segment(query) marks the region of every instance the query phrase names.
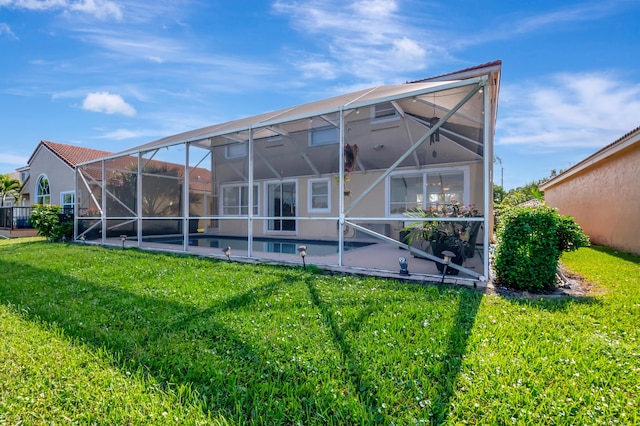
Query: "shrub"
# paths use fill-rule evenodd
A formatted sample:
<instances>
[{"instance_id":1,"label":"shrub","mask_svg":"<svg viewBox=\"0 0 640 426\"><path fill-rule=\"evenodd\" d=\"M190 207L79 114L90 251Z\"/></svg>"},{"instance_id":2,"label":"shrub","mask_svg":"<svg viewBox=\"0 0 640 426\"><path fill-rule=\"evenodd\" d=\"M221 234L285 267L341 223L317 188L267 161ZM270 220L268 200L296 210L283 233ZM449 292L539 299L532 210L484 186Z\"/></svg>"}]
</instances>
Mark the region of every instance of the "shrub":
<instances>
[{"instance_id":1,"label":"shrub","mask_svg":"<svg viewBox=\"0 0 640 426\"><path fill-rule=\"evenodd\" d=\"M61 240L63 236L70 240L73 234L73 222L68 221L62 222L60 220L60 215L62 210L61 206L51 205L37 205L33 210L29 220L29 222L38 232L38 234L53 242Z\"/></svg>"},{"instance_id":2,"label":"shrub","mask_svg":"<svg viewBox=\"0 0 640 426\"><path fill-rule=\"evenodd\" d=\"M517 289L535 291L546 290L554 287L558 262L563 251L572 251L589 245L589 239L570 216L562 216L553 208L546 206L539 207L517 207L505 210L497 232L498 244L494 263L498 284Z\"/></svg>"}]
</instances>

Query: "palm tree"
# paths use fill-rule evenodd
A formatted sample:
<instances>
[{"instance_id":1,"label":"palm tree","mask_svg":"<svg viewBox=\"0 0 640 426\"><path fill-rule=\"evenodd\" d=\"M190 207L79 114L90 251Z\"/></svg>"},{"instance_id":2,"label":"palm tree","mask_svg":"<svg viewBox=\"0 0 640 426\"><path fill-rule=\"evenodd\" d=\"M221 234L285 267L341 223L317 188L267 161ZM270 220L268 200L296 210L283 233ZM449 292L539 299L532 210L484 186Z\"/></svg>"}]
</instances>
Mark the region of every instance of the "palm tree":
<instances>
[{"instance_id":1,"label":"palm tree","mask_svg":"<svg viewBox=\"0 0 640 426\"><path fill-rule=\"evenodd\" d=\"M4 203L7 196L13 196L16 200L19 196L19 192L21 185L20 181L17 179L12 179L9 174L0 174L0 206L4 206Z\"/></svg>"}]
</instances>

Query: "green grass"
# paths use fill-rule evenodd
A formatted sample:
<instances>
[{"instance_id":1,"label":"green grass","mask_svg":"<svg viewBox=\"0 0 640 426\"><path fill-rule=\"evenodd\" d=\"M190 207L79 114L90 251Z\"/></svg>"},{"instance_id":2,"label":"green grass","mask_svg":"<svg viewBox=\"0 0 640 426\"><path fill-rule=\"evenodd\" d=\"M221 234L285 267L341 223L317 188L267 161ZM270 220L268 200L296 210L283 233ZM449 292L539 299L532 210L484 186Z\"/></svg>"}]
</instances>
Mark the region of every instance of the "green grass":
<instances>
[{"instance_id":1,"label":"green grass","mask_svg":"<svg viewBox=\"0 0 640 426\"><path fill-rule=\"evenodd\" d=\"M536 300L484 295L471 289L446 286L421 286L374 278L321 275L316 269L244 264L185 256L33 241L0 243L0 424L98 423L103 424L400 424L640 424L640 345L637 338L640 313L640 258L593 247L564 255L564 263L594 283L595 295L578 299Z\"/></svg>"}]
</instances>

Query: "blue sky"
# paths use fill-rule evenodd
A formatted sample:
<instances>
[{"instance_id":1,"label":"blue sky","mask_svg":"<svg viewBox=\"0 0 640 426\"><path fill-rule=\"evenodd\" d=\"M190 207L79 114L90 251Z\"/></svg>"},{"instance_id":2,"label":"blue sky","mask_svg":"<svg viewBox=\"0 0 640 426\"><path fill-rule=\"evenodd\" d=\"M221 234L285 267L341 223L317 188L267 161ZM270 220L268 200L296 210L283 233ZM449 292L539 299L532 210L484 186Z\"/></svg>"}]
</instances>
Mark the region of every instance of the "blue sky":
<instances>
[{"instance_id":1,"label":"blue sky","mask_svg":"<svg viewBox=\"0 0 640 426\"><path fill-rule=\"evenodd\" d=\"M548 176L552 169L565 169L640 125L640 1L557 2L374 0L245 1L167 0L0 0L0 174L24 165L41 139L116 152L179 132L315 100L376 85L402 83L502 59L503 68L494 152L502 159L504 186L508 189ZM499 165L494 178L499 184L501 176Z\"/></svg>"}]
</instances>

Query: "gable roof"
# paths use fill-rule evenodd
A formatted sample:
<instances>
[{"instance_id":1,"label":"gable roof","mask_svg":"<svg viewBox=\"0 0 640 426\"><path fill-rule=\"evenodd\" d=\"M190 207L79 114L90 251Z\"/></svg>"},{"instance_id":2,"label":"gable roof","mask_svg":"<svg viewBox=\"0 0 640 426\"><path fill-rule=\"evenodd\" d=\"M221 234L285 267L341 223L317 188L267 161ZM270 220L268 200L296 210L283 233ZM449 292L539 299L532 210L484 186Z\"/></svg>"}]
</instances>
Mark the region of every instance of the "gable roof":
<instances>
[{"instance_id":1,"label":"gable roof","mask_svg":"<svg viewBox=\"0 0 640 426\"><path fill-rule=\"evenodd\" d=\"M592 166L619 152L636 144L640 143L640 125L613 142L607 145L578 163L539 186L542 191L558 184L579 172Z\"/></svg>"},{"instance_id":2,"label":"gable roof","mask_svg":"<svg viewBox=\"0 0 640 426\"><path fill-rule=\"evenodd\" d=\"M41 140L29 159L28 162L30 164L39 149L43 146L49 149L54 154L60 158L66 164L73 168L80 163L90 161L113 154L111 152L71 145L57 143L45 140Z\"/></svg>"}]
</instances>

